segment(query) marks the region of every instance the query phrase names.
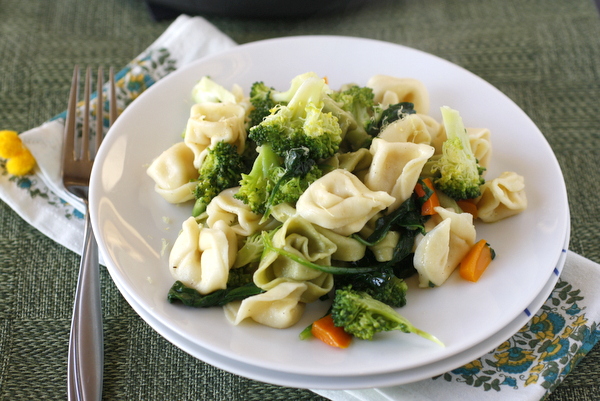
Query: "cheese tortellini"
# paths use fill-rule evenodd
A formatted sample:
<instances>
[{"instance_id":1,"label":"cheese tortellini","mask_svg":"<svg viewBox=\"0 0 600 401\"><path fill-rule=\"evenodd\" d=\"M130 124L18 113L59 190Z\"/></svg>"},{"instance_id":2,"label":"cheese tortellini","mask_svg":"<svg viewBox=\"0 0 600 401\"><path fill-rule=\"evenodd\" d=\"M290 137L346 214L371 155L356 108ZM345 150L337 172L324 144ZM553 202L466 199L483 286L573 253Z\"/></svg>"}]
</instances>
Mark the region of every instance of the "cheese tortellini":
<instances>
[{"instance_id":1,"label":"cheese tortellini","mask_svg":"<svg viewBox=\"0 0 600 401\"><path fill-rule=\"evenodd\" d=\"M229 271L235 261L237 250L237 238L235 232L225 223L221 221L216 223L212 229L200 226L193 217L189 217L182 225L182 230L174 244L169 257L169 265L171 273L174 279L180 281L187 286L195 289L202 294L208 294L217 290L226 288Z\"/></svg>"},{"instance_id":2,"label":"cheese tortellini","mask_svg":"<svg viewBox=\"0 0 600 401\"><path fill-rule=\"evenodd\" d=\"M284 282L304 282L307 286L306 291L302 294L300 299L304 302L313 302L330 291L333 287L333 278L331 274L307 267L274 251L267 250L263 255L258 268L254 274L254 283L262 289L268 290L277 286ZM320 233L306 220L298 215L288 219L273 236L272 243L274 247L283 249L294 254L298 255L315 264L330 265L332 255L337 249L336 244L328 238Z\"/></svg>"},{"instance_id":3,"label":"cheese tortellini","mask_svg":"<svg viewBox=\"0 0 600 401\"><path fill-rule=\"evenodd\" d=\"M205 151L210 147L221 141L236 145L240 153L243 151L246 139L245 122L246 111L244 107L238 104L232 103L200 103L192 106L185 133L184 142L194 153L194 166L199 170L205 155Z\"/></svg>"},{"instance_id":4,"label":"cheese tortellini","mask_svg":"<svg viewBox=\"0 0 600 401\"><path fill-rule=\"evenodd\" d=\"M206 223L209 227L213 227L217 222L222 221L227 223L236 234L247 237L257 232L261 227L260 221L262 216L252 212L248 206L234 197L240 187L234 187L223 191L212 200L207 207L206 211L207 215Z\"/></svg>"},{"instance_id":5,"label":"cheese tortellini","mask_svg":"<svg viewBox=\"0 0 600 401\"><path fill-rule=\"evenodd\" d=\"M426 87L421 81L410 78L400 78L384 75L375 75L368 80L366 86L373 89L375 103L380 103L383 107L403 102L409 102L414 104L414 108L418 113L425 114L429 114L429 94Z\"/></svg>"},{"instance_id":6,"label":"cheese tortellini","mask_svg":"<svg viewBox=\"0 0 600 401\"><path fill-rule=\"evenodd\" d=\"M434 152L434 148L429 145L406 142L389 142L379 138L375 138L370 148L373 155L373 161L364 179L365 184L370 190L384 192L394 197L394 201L388 205L388 211L393 211L412 195L424 165Z\"/></svg>"},{"instance_id":7,"label":"cheese tortellini","mask_svg":"<svg viewBox=\"0 0 600 401\"><path fill-rule=\"evenodd\" d=\"M476 231L473 222L473 216L468 213L456 213L438 206L435 208L437 215L432 219L438 223L424 236L418 236L413 260L414 266L419 275L419 286L426 288L432 286L439 286L443 284L475 243Z\"/></svg>"},{"instance_id":8,"label":"cheese tortellini","mask_svg":"<svg viewBox=\"0 0 600 401\"><path fill-rule=\"evenodd\" d=\"M193 164L194 154L186 145L180 142L175 144L166 150L153 161L147 170L147 174L155 181L155 191L161 195L165 200L171 203L181 203L193 199L193 193L196 183L194 182L198 177L198 172Z\"/></svg>"},{"instance_id":9,"label":"cheese tortellini","mask_svg":"<svg viewBox=\"0 0 600 401\"><path fill-rule=\"evenodd\" d=\"M316 180L299 198L296 205L297 213L312 223L331 230L341 235L348 235L360 231L367 221L378 212L387 208L395 201L394 197L383 191L372 191L353 174L343 169L337 169Z\"/></svg>"},{"instance_id":10,"label":"cheese tortellini","mask_svg":"<svg viewBox=\"0 0 600 401\"><path fill-rule=\"evenodd\" d=\"M521 176L514 172L504 172L498 177L485 183L481 188L482 194L477 200L478 216L482 221L489 223L495 222L519 213L526 209L527 205L527 199L524 188L525 188L524 177Z\"/></svg>"},{"instance_id":11,"label":"cheese tortellini","mask_svg":"<svg viewBox=\"0 0 600 401\"><path fill-rule=\"evenodd\" d=\"M284 282L263 293L249 297L241 301L237 301L226 304L224 308L226 316L230 322L237 325L248 318L258 323L271 327L280 329L287 328L298 322L304 312L305 304L300 300L307 288L307 284L300 282Z\"/></svg>"}]
</instances>

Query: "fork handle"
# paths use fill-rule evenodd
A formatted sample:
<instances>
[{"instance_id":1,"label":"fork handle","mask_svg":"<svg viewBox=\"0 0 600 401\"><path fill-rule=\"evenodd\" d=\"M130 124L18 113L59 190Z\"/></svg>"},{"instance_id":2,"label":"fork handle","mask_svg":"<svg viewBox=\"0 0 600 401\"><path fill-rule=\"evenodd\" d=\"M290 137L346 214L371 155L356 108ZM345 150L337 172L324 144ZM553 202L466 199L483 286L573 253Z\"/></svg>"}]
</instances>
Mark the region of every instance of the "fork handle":
<instances>
[{"instance_id":1,"label":"fork handle","mask_svg":"<svg viewBox=\"0 0 600 401\"><path fill-rule=\"evenodd\" d=\"M101 400L102 396L103 366L104 358L102 315L99 278L99 267L98 246L91 225L89 213L85 215L85 234L73 312L69 344L68 367L68 400Z\"/></svg>"}]
</instances>

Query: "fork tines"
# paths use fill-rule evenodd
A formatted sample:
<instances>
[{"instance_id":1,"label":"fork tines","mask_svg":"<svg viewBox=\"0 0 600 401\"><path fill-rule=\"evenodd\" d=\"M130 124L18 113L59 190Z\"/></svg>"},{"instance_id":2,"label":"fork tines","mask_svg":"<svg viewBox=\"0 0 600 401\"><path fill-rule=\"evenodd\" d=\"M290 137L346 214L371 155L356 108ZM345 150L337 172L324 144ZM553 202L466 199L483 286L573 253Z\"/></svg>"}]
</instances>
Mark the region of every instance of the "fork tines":
<instances>
[{"instance_id":1,"label":"fork tines","mask_svg":"<svg viewBox=\"0 0 600 401\"><path fill-rule=\"evenodd\" d=\"M95 145L92 153L90 146L90 135L91 95L91 86L92 74L91 67L87 67L83 87L83 102L84 110L81 112L83 116L81 141L80 146L76 146L78 108L79 104L78 100L79 76L79 66L75 65L74 69L66 119L65 124L65 149L73 151L73 160L93 160L93 156L97 151L103 139L104 113L105 94L103 89L104 85L104 72L102 67L98 68L97 76L96 99L95 98L96 108ZM109 85L108 94L110 97L108 102L109 106L108 114L109 118L109 127L113 123L117 115L114 70L110 66L109 73Z\"/></svg>"}]
</instances>

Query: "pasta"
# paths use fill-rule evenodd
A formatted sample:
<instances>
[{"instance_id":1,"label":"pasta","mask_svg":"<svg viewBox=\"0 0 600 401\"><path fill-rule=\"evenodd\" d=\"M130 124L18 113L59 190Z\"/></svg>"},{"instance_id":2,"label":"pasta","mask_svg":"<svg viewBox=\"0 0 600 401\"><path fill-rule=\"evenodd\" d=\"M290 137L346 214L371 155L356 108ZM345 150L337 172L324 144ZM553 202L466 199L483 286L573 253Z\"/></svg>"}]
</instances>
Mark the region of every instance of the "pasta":
<instances>
[{"instance_id":1,"label":"pasta","mask_svg":"<svg viewBox=\"0 0 600 401\"><path fill-rule=\"evenodd\" d=\"M194 165L198 170L205 155L205 150L216 143L222 141L236 145L240 153L244 150L246 135L244 124L246 114L246 110L241 105L232 103L200 103L192 106L185 133L184 143L194 152Z\"/></svg>"},{"instance_id":2,"label":"pasta","mask_svg":"<svg viewBox=\"0 0 600 401\"><path fill-rule=\"evenodd\" d=\"M495 222L519 213L526 209L527 205L527 198L524 190L525 186L523 177L513 172L504 172L499 177L485 183L482 187L482 194L477 200L477 205L479 218L483 221L489 223Z\"/></svg>"},{"instance_id":3,"label":"pasta","mask_svg":"<svg viewBox=\"0 0 600 401\"><path fill-rule=\"evenodd\" d=\"M179 281L203 294L208 294L216 290L226 288L228 273L235 260L237 249L237 239L235 233L223 222L217 222L213 228L205 228L198 225L194 218L190 216L182 225L182 230L171 250L169 261L170 271L174 279Z\"/></svg>"},{"instance_id":4,"label":"pasta","mask_svg":"<svg viewBox=\"0 0 600 401\"><path fill-rule=\"evenodd\" d=\"M153 161L147 170L147 174L155 181L155 191L161 195L165 200L171 203L182 203L193 199L193 191L198 174L197 170L193 164L194 154L185 144L180 142L175 144L166 150Z\"/></svg>"},{"instance_id":5,"label":"pasta","mask_svg":"<svg viewBox=\"0 0 600 401\"><path fill-rule=\"evenodd\" d=\"M375 75L368 80L366 86L373 89L374 97L375 102L381 104L384 108L392 104L403 102L408 102L413 103L416 111L422 114L429 114L429 95L427 89L423 83L415 79L409 78L400 78L383 75Z\"/></svg>"},{"instance_id":6,"label":"pasta","mask_svg":"<svg viewBox=\"0 0 600 401\"><path fill-rule=\"evenodd\" d=\"M236 234L246 237L255 233L260 229L261 225L260 220L263 217L252 212L247 205L234 197L235 194L239 188L235 187L223 191L210 202L206 211L207 215L206 224L210 227L214 227L215 224L220 221L226 222Z\"/></svg>"},{"instance_id":7,"label":"pasta","mask_svg":"<svg viewBox=\"0 0 600 401\"><path fill-rule=\"evenodd\" d=\"M383 191L372 191L354 175L345 170L337 169L316 180L300 197L297 202L296 207L298 214L310 222L333 231L341 235L349 235L359 231L372 216L390 206L395 200L392 196Z\"/></svg>"},{"instance_id":8,"label":"pasta","mask_svg":"<svg viewBox=\"0 0 600 401\"><path fill-rule=\"evenodd\" d=\"M401 142L391 143L379 138L375 138L370 148L374 160L364 178L364 183L370 190L385 192L394 197L394 201L388 205L388 211L393 211L403 202L411 196L424 165L433 154L435 150L430 145Z\"/></svg>"},{"instance_id":9,"label":"pasta","mask_svg":"<svg viewBox=\"0 0 600 401\"><path fill-rule=\"evenodd\" d=\"M429 128L421 117L413 114L414 115L408 115L404 118L396 121L384 127L378 136L378 138L383 139L389 142L410 142L418 144L430 144L432 140Z\"/></svg>"},{"instance_id":10,"label":"pasta","mask_svg":"<svg viewBox=\"0 0 600 401\"><path fill-rule=\"evenodd\" d=\"M413 260L415 268L419 275L419 286L426 288L432 285L439 286L443 284L475 243L476 233L473 223L473 216L468 213L458 213L439 207L434 208L438 214L439 223L424 236L418 238Z\"/></svg>"},{"instance_id":11,"label":"pasta","mask_svg":"<svg viewBox=\"0 0 600 401\"><path fill-rule=\"evenodd\" d=\"M329 292L333 286L333 278L331 274L312 269L281 255L273 251L266 251L263 255L257 270L254 274L254 281L258 287L269 290L285 282L303 282L307 285L307 289L301 296L302 302L312 302ZM317 264L330 265L332 254L337 250L337 246L328 238L320 233L306 220L299 216L289 217L273 237L272 242L275 247L284 249Z\"/></svg>"},{"instance_id":12,"label":"pasta","mask_svg":"<svg viewBox=\"0 0 600 401\"><path fill-rule=\"evenodd\" d=\"M232 302L225 305L225 313L230 322L236 325L247 319L251 319L258 323L271 327L281 329L289 327L293 325L300 319L305 308L305 304L300 301L301 295L305 292L307 287L305 283L297 282L283 282L264 293L252 296L247 298L242 301Z\"/></svg>"}]
</instances>

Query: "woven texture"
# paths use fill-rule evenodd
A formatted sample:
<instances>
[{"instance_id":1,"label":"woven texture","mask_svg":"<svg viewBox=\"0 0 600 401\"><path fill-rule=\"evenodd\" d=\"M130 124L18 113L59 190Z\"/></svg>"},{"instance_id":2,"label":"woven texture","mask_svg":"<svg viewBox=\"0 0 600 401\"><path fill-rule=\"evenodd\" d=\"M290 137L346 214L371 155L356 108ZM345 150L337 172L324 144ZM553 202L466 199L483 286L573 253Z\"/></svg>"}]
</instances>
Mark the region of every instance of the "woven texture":
<instances>
[{"instance_id":1,"label":"woven texture","mask_svg":"<svg viewBox=\"0 0 600 401\"><path fill-rule=\"evenodd\" d=\"M429 52L461 65L499 88L523 108L543 132L555 152L563 170L570 199L572 230L570 249L600 263L600 215L598 162L600 153L600 18L592 0L552 1L480 0L450 1L373 1L362 7L331 15L295 20L245 20L206 16L211 22L238 43L282 36L313 34L329 34L367 37L402 44ZM0 0L0 128L24 131L38 125L65 109L73 64L123 67L163 32L171 21L153 22L142 0L46 0L42 1ZM71 313L79 257L50 240L21 220L9 207L0 202L0 399L64 399L66 395L66 359ZM125 302L103 267L101 271L105 337L105 400L323 400L312 392L263 384L225 372L187 355L154 332ZM596 346L548 399L552 401L600 399L600 345ZM360 54L356 57L386 57L380 54Z\"/></svg>"}]
</instances>

